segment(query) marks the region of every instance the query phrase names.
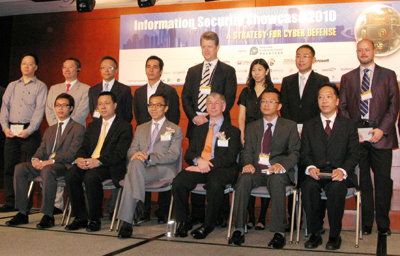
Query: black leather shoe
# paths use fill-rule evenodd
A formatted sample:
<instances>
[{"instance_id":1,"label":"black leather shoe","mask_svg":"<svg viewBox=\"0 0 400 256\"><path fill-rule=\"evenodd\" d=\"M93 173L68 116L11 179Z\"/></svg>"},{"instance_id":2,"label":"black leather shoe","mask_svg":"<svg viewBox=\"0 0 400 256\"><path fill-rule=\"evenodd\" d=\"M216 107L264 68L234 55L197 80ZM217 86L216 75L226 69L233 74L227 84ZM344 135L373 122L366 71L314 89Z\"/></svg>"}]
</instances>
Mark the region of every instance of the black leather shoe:
<instances>
[{"instance_id":1,"label":"black leather shoe","mask_svg":"<svg viewBox=\"0 0 400 256\"><path fill-rule=\"evenodd\" d=\"M363 235L370 235L372 232L372 226L364 226L363 225L362 230Z\"/></svg>"},{"instance_id":2,"label":"black leather shoe","mask_svg":"<svg viewBox=\"0 0 400 256\"><path fill-rule=\"evenodd\" d=\"M70 231L77 230L84 228L86 228L88 224L88 221L85 219L75 218L72 223L65 226L65 229Z\"/></svg>"},{"instance_id":3,"label":"black leather shoe","mask_svg":"<svg viewBox=\"0 0 400 256\"><path fill-rule=\"evenodd\" d=\"M54 207L53 211L53 215L56 215L63 214L63 210L59 208L55 207Z\"/></svg>"},{"instance_id":4,"label":"black leather shoe","mask_svg":"<svg viewBox=\"0 0 400 256\"><path fill-rule=\"evenodd\" d=\"M190 222L179 222L178 221L176 230L175 235L175 237L187 237L188 235L188 231L192 229L192 226Z\"/></svg>"},{"instance_id":5,"label":"black leather shoe","mask_svg":"<svg viewBox=\"0 0 400 256\"><path fill-rule=\"evenodd\" d=\"M209 234L214 230L214 228L202 226L192 231L191 234L192 235L194 239L205 239L208 235Z\"/></svg>"},{"instance_id":6,"label":"black leather shoe","mask_svg":"<svg viewBox=\"0 0 400 256\"><path fill-rule=\"evenodd\" d=\"M242 234L239 230L235 230L237 231L234 231L230 239L229 240L229 244L238 245L236 246L241 246L241 244L245 242L245 238L244 234Z\"/></svg>"},{"instance_id":7,"label":"black leather shoe","mask_svg":"<svg viewBox=\"0 0 400 256\"><path fill-rule=\"evenodd\" d=\"M89 232L95 232L100 230L101 228L101 221L99 220L89 220L88 225L87 223L86 231Z\"/></svg>"},{"instance_id":8,"label":"black leather shoe","mask_svg":"<svg viewBox=\"0 0 400 256\"><path fill-rule=\"evenodd\" d=\"M286 242L285 238L282 234L278 233L275 233L274 236L269 243L268 242L267 248L272 249L281 249L285 246Z\"/></svg>"},{"instance_id":9,"label":"black leather shoe","mask_svg":"<svg viewBox=\"0 0 400 256\"><path fill-rule=\"evenodd\" d=\"M341 243L341 237L339 236L337 237L330 237L326 245L326 249L329 250L336 250L340 249Z\"/></svg>"},{"instance_id":10,"label":"black leather shoe","mask_svg":"<svg viewBox=\"0 0 400 256\"><path fill-rule=\"evenodd\" d=\"M55 221L53 216L45 215L44 215L41 220L36 226L38 229L45 229L53 227L55 225Z\"/></svg>"},{"instance_id":11,"label":"black leather shoe","mask_svg":"<svg viewBox=\"0 0 400 256\"><path fill-rule=\"evenodd\" d=\"M19 212L18 212L12 219L6 222L6 225L9 226L15 226L23 224L27 224L29 221L28 215L23 214Z\"/></svg>"},{"instance_id":12,"label":"black leather shoe","mask_svg":"<svg viewBox=\"0 0 400 256\"><path fill-rule=\"evenodd\" d=\"M6 204L4 204L4 205L0 207L0 212L11 212L18 211L12 206L10 206Z\"/></svg>"},{"instance_id":13,"label":"black leather shoe","mask_svg":"<svg viewBox=\"0 0 400 256\"><path fill-rule=\"evenodd\" d=\"M118 238L124 239L125 238L130 238L132 234L133 231L132 224L128 223L123 221L122 225L118 233Z\"/></svg>"},{"instance_id":14,"label":"black leather shoe","mask_svg":"<svg viewBox=\"0 0 400 256\"><path fill-rule=\"evenodd\" d=\"M387 233L378 232L378 238L377 242L376 255L381 256L386 256L387 254Z\"/></svg>"},{"instance_id":15,"label":"black leather shoe","mask_svg":"<svg viewBox=\"0 0 400 256\"><path fill-rule=\"evenodd\" d=\"M310 238L304 243L305 248L310 249L314 249L318 247L318 246L322 244L322 239L321 235L317 234L311 234Z\"/></svg>"}]
</instances>

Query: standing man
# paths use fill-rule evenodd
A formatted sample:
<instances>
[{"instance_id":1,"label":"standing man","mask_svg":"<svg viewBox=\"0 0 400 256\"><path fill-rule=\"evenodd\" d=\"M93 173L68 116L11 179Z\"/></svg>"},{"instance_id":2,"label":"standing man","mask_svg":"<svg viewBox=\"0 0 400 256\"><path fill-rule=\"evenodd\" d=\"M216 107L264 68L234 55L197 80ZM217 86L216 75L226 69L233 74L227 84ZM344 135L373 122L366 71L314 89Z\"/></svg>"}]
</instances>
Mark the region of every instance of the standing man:
<instances>
[{"instance_id":1,"label":"standing man","mask_svg":"<svg viewBox=\"0 0 400 256\"><path fill-rule=\"evenodd\" d=\"M3 98L0 116L0 123L6 138L4 149L4 178L5 204L0 208L0 212L5 212L14 211L15 204L13 183L14 169L17 163L30 161L30 160L40 143L40 137L39 128L43 118L47 92L47 87L43 82L36 78L35 73L38 68L38 58L33 54L24 54L21 59L21 69L22 77L8 85Z\"/></svg>"},{"instance_id":2,"label":"standing man","mask_svg":"<svg viewBox=\"0 0 400 256\"><path fill-rule=\"evenodd\" d=\"M389 215L393 186L393 182L391 178L392 149L398 147L398 142L395 127L395 122L398 116L399 108L399 90L395 72L391 70L384 68L374 63L375 47L373 42L368 39L363 39L357 43L357 57L360 63L359 67L343 75L341 79L340 96L340 109L343 116L350 118L357 122L359 128L371 128L369 133L372 137L367 140L362 139L360 166L360 186L362 194L362 213L363 233L366 235L371 234L374 218L374 212L375 210L378 230L380 234L387 234L390 230L390 222ZM375 192L374 194L370 172L371 168L374 173L374 182Z\"/></svg>"},{"instance_id":3,"label":"standing man","mask_svg":"<svg viewBox=\"0 0 400 256\"><path fill-rule=\"evenodd\" d=\"M80 147L83 140L85 129L82 125L74 121L71 117L75 105L73 97L65 92L56 97L54 105L57 120L57 123L46 129L40 146L32 158L30 162L19 163L15 168L14 182L17 213L11 220L6 222L7 225L14 226L28 223L28 215L29 211L28 206L29 199L27 199L28 189L30 181L39 176L42 178L42 204L41 211L44 215L36 227L40 229L46 229L54 226L53 207L57 189L57 178L65 175L74 159L77 151Z\"/></svg>"},{"instance_id":4,"label":"standing man","mask_svg":"<svg viewBox=\"0 0 400 256\"><path fill-rule=\"evenodd\" d=\"M294 183L295 179L295 167L299 159L300 139L295 122L279 117L278 113L282 106L280 100L280 93L275 89L265 90L261 95L260 106L263 118L251 123L246 127L245 144L242 154L242 163L243 167L235 188L235 197L234 212L236 227L229 242L236 245L240 245L245 241L244 234L245 229L248 203L252 189L261 186L266 186L271 196L271 216L270 231L275 233L273 239L268 243L267 247L273 249L280 249L284 247L286 243L285 235L286 223L285 205L286 197L286 187Z\"/></svg>"},{"instance_id":5,"label":"standing man","mask_svg":"<svg viewBox=\"0 0 400 256\"><path fill-rule=\"evenodd\" d=\"M100 71L103 81L94 86L89 88L89 105L90 113L93 118L100 119L100 114L97 108L97 100L100 93L105 91L112 92L115 96L117 105L116 114L121 118L127 122L131 122L133 118L132 107L132 96L130 87L127 86L117 81L115 77L118 71L118 63L113 57L109 56L104 56L101 61L100 67Z\"/></svg>"},{"instance_id":6,"label":"standing man","mask_svg":"<svg viewBox=\"0 0 400 256\"><path fill-rule=\"evenodd\" d=\"M194 128L195 135L190 141L189 148L186 153L185 160L189 165L186 169L182 170L173 181L172 191L174 198L174 210L178 224L177 227L176 236L185 237L192 226L189 220L189 207L188 202L190 191L194 189L198 183L204 183L206 191L207 205L205 209L202 209L205 214L204 224L191 232L192 236L196 239L203 239L214 230L221 208L224 196L225 185L232 184L235 180L238 172L237 157L241 149L240 130L230 124L228 120L224 118L223 113L226 108L226 104L224 95L214 92L207 97L206 103L208 116L210 118L208 122Z\"/></svg>"},{"instance_id":7,"label":"standing man","mask_svg":"<svg viewBox=\"0 0 400 256\"><path fill-rule=\"evenodd\" d=\"M326 250L336 250L340 248L341 244L341 238L340 236L346 196L348 187L358 186L357 178L354 172L354 168L358 164L359 156L359 146L357 130L353 121L341 116L337 116L337 112L339 103L339 91L336 85L326 84L319 89L318 102L321 114L305 123L302 131L301 150L301 162L306 168L306 177L302 185L302 200L304 203L304 208L307 218L307 229L311 234L308 240L305 244L305 248L312 249L317 248L322 242L322 238L320 234L323 224L323 216L325 216L325 207L320 208L321 190L325 191L327 198L326 202L330 229L329 232L329 239L326 245Z\"/></svg>"},{"instance_id":8,"label":"standing man","mask_svg":"<svg viewBox=\"0 0 400 256\"><path fill-rule=\"evenodd\" d=\"M138 126L151 120L152 120L148 107L150 97L154 94L164 94L168 101L168 107L165 115L168 120L178 125L180 119L179 98L175 88L162 82L161 79L164 63L162 59L156 56L150 56L146 61L145 69L146 75L148 79L148 83L135 91L133 103L134 103L134 112ZM165 223L167 219L169 204L170 192L160 192L158 199L159 209L156 213L159 224ZM151 193L146 193L145 208L145 218L149 219L151 210Z\"/></svg>"},{"instance_id":9,"label":"standing man","mask_svg":"<svg viewBox=\"0 0 400 256\"><path fill-rule=\"evenodd\" d=\"M70 194L72 210L75 217L74 221L65 227L66 230L77 230L84 227L89 232L99 231L101 227L103 192L102 182L107 179L112 179L115 186L119 188L119 181L122 180L126 172L126 157L132 138L132 128L131 124L118 117L115 112L117 107L116 98L112 92L101 92L97 101L97 108L101 115L101 119L95 119L89 125L85 133L84 140L81 147L76 155L77 157L72 168L66 174L66 183ZM87 200L87 207L86 208L85 197ZM84 183L85 191L83 188Z\"/></svg>"},{"instance_id":10,"label":"standing man","mask_svg":"<svg viewBox=\"0 0 400 256\"><path fill-rule=\"evenodd\" d=\"M118 238L127 238L131 236L132 232L132 221L136 207L143 204L145 197L145 186L147 182L160 181L166 184L170 184L181 166L181 151L182 133L180 128L175 124L166 118L168 111L169 102L167 97L162 94L155 93L149 98L148 110L152 119L150 121L138 126L135 133L134 139L128 152L129 161L127 174L125 176L120 208L118 211L118 219L122 220L123 222L118 234Z\"/></svg>"},{"instance_id":11,"label":"standing man","mask_svg":"<svg viewBox=\"0 0 400 256\"><path fill-rule=\"evenodd\" d=\"M50 87L49 92L47 97L46 110L46 118L50 127L58 122L54 106L55 98L62 93L66 93L70 95L74 98L75 104L75 108L71 116L72 119L77 122L86 127L86 118L89 111L89 106L88 93L90 86L86 84L80 82L77 78L79 73L81 69L81 64L79 60L71 57L64 60L62 68L62 73L66 81L63 83L56 84Z\"/></svg>"}]
</instances>

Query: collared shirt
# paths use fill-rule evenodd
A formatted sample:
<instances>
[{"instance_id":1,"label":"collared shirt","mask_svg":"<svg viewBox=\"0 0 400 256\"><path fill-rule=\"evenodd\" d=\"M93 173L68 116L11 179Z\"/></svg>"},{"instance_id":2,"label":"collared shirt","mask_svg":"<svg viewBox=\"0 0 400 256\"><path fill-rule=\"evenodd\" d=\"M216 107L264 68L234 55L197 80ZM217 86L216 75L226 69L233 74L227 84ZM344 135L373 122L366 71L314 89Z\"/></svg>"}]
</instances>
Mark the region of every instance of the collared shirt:
<instances>
[{"instance_id":1,"label":"collared shirt","mask_svg":"<svg viewBox=\"0 0 400 256\"><path fill-rule=\"evenodd\" d=\"M111 91L112 88L115 81L115 78L110 81L107 81L103 80L102 87L103 88L102 91ZM108 85L106 89L106 84Z\"/></svg>"},{"instance_id":2,"label":"collared shirt","mask_svg":"<svg viewBox=\"0 0 400 256\"><path fill-rule=\"evenodd\" d=\"M370 84L369 83L369 87L371 90L373 75L374 73L375 63L372 63L370 66L366 67L360 66L360 89L363 80L364 72L365 69L369 69L369 72L367 74L369 78ZM370 100L367 100L368 107L368 111L365 116L362 116L363 119L369 119L369 110Z\"/></svg>"},{"instance_id":3,"label":"collared shirt","mask_svg":"<svg viewBox=\"0 0 400 256\"><path fill-rule=\"evenodd\" d=\"M112 125L112 124L115 119L116 115L114 115L114 116L107 120L103 119L102 120L102 124L105 122L109 123L108 124L106 128L106 137L107 135L109 130Z\"/></svg>"},{"instance_id":4,"label":"collared shirt","mask_svg":"<svg viewBox=\"0 0 400 256\"><path fill-rule=\"evenodd\" d=\"M279 116L275 117L272 121L268 121L264 118L263 117L264 134L265 132L268 127L268 123L272 123L271 131L272 135L273 135L276 125L278 117Z\"/></svg>"},{"instance_id":5,"label":"collared shirt","mask_svg":"<svg viewBox=\"0 0 400 256\"><path fill-rule=\"evenodd\" d=\"M154 132L155 127L155 123L158 123L158 129L161 130L161 128L163 125L166 119L165 115L163 118L157 121L156 121L152 119L152 122L150 134L152 134L153 130Z\"/></svg>"},{"instance_id":6,"label":"collared shirt","mask_svg":"<svg viewBox=\"0 0 400 256\"><path fill-rule=\"evenodd\" d=\"M209 63L211 64L210 69L210 85L211 83L211 82L213 75L214 70L218 62L218 58L215 59L210 62L206 61L203 62L203 66L202 73L203 75L206 69L206 64Z\"/></svg>"},{"instance_id":7,"label":"collared shirt","mask_svg":"<svg viewBox=\"0 0 400 256\"><path fill-rule=\"evenodd\" d=\"M298 76L298 80L299 88L300 98L302 97L305 87L305 86L312 71L313 70L309 70L309 71L305 73L300 73L299 71ZM302 79L304 79L303 85L302 83Z\"/></svg>"},{"instance_id":8,"label":"collared shirt","mask_svg":"<svg viewBox=\"0 0 400 256\"><path fill-rule=\"evenodd\" d=\"M41 81L35 77L25 84L23 78L10 83L6 89L5 93L4 93L0 116L0 123L3 129L3 130L9 128L9 123L17 123L22 124L31 123L26 129L30 135L39 128L43 118L47 94L47 86Z\"/></svg>"},{"instance_id":9,"label":"collared shirt","mask_svg":"<svg viewBox=\"0 0 400 256\"><path fill-rule=\"evenodd\" d=\"M214 150L216 141L218 137L219 132L224 120L224 119L223 115L221 118L215 121L213 136L212 150L211 155L211 159L215 158L214 157ZM211 120L210 119L209 125L211 124Z\"/></svg>"},{"instance_id":10,"label":"collared shirt","mask_svg":"<svg viewBox=\"0 0 400 256\"><path fill-rule=\"evenodd\" d=\"M154 94L155 94L156 91L161 81L162 80L158 80L155 84L151 86L148 82L147 87L147 103L149 103L150 96Z\"/></svg>"},{"instance_id":11,"label":"collared shirt","mask_svg":"<svg viewBox=\"0 0 400 256\"><path fill-rule=\"evenodd\" d=\"M71 118L72 117L68 117L68 118L62 121L60 121L58 118L57 126L58 128L58 124L61 122L64 122L63 123L61 127L61 134L63 133L67 125Z\"/></svg>"},{"instance_id":12,"label":"collared shirt","mask_svg":"<svg viewBox=\"0 0 400 256\"><path fill-rule=\"evenodd\" d=\"M70 85L69 91L70 90L75 86L78 81L76 78L75 80L71 81L67 82L69 81L65 81L65 87L67 84L71 84Z\"/></svg>"}]
</instances>

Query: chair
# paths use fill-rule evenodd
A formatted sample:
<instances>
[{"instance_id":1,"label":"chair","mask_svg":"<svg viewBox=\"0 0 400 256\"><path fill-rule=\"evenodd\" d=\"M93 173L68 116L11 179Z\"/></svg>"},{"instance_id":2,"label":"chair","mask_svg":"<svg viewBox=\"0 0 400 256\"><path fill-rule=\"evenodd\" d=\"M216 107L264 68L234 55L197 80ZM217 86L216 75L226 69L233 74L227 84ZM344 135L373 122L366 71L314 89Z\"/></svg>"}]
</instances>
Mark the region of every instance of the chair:
<instances>
[{"instance_id":1,"label":"chair","mask_svg":"<svg viewBox=\"0 0 400 256\"><path fill-rule=\"evenodd\" d=\"M345 198L348 199L354 197L356 198L356 226L355 230L356 234L355 237L355 248L359 248L359 240L362 239L362 232L360 228L361 226L361 192L358 188L358 186L356 187L352 187L347 189L347 193ZM297 224L296 243L299 243L300 230L301 214L302 201L301 196L301 191L300 189L299 196L299 208L297 218ZM359 168L358 165L355 169L355 173L357 176L357 181L359 184ZM326 197L325 191L322 190L321 195L321 199L323 200L327 200L327 195ZM307 228L305 228L305 233L307 237ZM306 221L303 222L306 223Z\"/></svg>"}]
</instances>

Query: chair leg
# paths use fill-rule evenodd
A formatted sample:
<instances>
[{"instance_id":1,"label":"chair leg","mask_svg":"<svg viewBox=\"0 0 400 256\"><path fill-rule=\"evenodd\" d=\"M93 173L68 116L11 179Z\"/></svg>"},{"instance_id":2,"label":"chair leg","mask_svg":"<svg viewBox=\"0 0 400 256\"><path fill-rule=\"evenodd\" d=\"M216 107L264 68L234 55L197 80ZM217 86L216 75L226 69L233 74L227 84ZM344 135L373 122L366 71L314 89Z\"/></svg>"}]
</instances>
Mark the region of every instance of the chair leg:
<instances>
[{"instance_id":1,"label":"chair leg","mask_svg":"<svg viewBox=\"0 0 400 256\"><path fill-rule=\"evenodd\" d=\"M289 242L290 244L293 243L294 227L295 211L296 207L297 195L297 189L294 189L293 192L293 197L292 210L291 215L290 238Z\"/></svg>"},{"instance_id":2,"label":"chair leg","mask_svg":"<svg viewBox=\"0 0 400 256\"><path fill-rule=\"evenodd\" d=\"M29 187L27 196L28 200L29 200L33 191L34 181L31 181Z\"/></svg>"},{"instance_id":3,"label":"chair leg","mask_svg":"<svg viewBox=\"0 0 400 256\"><path fill-rule=\"evenodd\" d=\"M61 222L61 226L64 226L66 219L67 214L69 211L68 212L69 202L69 197L67 197L66 202L63 213Z\"/></svg>"},{"instance_id":4,"label":"chair leg","mask_svg":"<svg viewBox=\"0 0 400 256\"><path fill-rule=\"evenodd\" d=\"M299 243L300 235L300 227L302 212L302 206L301 191L299 191L298 196L298 209L297 222L296 239L296 243Z\"/></svg>"},{"instance_id":5,"label":"chair leg","mask_svg":"<svg viewBox=\"0 0 400 256\"><path fill-rule=\"evenodd\" d=\"M67 209L68 207L68 213L65 225L66 226L69 224L72 212L72 209L71 202L68 202Z\"/></svg>"},{"instance_id":6,"label":"chair leg","mask_svg":"<svg viewBox=\"0 0 400 256\"><path fill-rule=\"evenodd\" d=\"M359 247L359 243L360 229L360 212L361 196L359 191L357 191L356 194L357 201L356 208L356 230L355 247L357 248Z\"/></svg>"},{"instance_id":7,"label":"chair leg","mask_svg":"<svg viewBox=\"0 0 400 256\"><path fill-rule=\"evenodd\" d=\"M169 222L171 220L172 216L173 205L174 199L172 193L171 194L171 198L169 208L168 214L168 218L167 222Z\"/></svg>"},{"instance_id":8,"label":"chair leg","mask_svg":"<svg viewBox=\"0 0 400 256\"><path fill-rule=\"evenodd\" d=\"M230 210L229 221L228 226L227 237L228 242L229 240L231 235L231 231L233 218L233 211L235 199L235 191L233 191L232 196L232 200Z\"/></svg>"},{"instance_id":9,"label":"chair leg","mask_svg":"<svg viewBox=\"0 0 400 256\"><path fill-rule=\"evenodd\" d=\"M112 218L109 231L113 231L114 230L114 226L117 214L118 214L118 212L121 201L122 188L119 188L118 191L117 198L115 204Z\"/></svg>"}]
</instances>

